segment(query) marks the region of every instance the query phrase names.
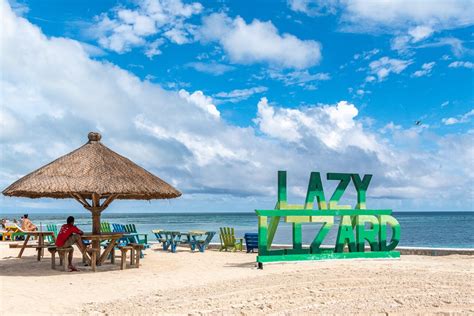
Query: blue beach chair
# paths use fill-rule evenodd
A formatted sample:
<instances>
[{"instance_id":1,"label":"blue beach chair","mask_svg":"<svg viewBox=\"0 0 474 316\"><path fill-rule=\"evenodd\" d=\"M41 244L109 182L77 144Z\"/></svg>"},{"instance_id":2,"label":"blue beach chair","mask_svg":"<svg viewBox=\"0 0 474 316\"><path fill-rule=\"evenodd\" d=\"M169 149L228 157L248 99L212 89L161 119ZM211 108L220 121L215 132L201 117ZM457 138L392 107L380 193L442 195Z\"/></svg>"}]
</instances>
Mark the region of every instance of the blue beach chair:
<instances>
[{"instance_id":1,"label":"blue beach chair","mask_svg":"<svg viewBox=\"0 0 474 316\"><path fill-rule=\"evenodd\" d=\"M253 252L254 249L257 249L258 252L258 233L246 233L245 232L244 237L246 244L247 253Z\"/></svg>"}]
</instances>

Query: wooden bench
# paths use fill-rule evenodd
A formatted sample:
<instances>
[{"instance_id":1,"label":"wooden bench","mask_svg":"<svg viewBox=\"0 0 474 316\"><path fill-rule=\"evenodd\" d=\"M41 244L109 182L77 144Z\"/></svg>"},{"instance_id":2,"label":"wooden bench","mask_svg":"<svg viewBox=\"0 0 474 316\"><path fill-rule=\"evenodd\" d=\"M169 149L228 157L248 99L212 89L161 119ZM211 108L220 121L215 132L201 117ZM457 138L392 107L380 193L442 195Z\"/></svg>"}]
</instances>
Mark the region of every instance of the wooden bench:
<instances>
[{"instance_id":1,"label":"wooden bench","mask_svg":"<svg viewBox=\"0 0 474 316\"><path fill-rule=\"evenodd\" d=\"M121 252L121 264L120 266L121 270L122 270L126 268L126 260L127 252L130 251L130 267L132 267L139 268L140 258L140 254L143 249L144 249L144 245L142 244L131 243L125 246L120 246L118 247Z\"/></svg>"},{"instance_id":2,"label":"wooden bench","mask_svg":"<svg viewBox=\"0 0 474 316\"><path fill-rule=\"evenodd\" d=\"M121 262L120 267L122 271L126 266L126 255L129 250L131 252L130 261L130 265L133 265L134 262L133 257L133 247L131 246L120 246L118 247L121 252Z\"/></svg>"},{"instance_id":3,"label":"wooden bench","mask_svg":"<svg viewBox=\"0 0 474 316\"><path fill-rule=\"evenodd\" d=\"M141 255L141 251L145 248L144 244L131 243L132 249L133 247L131 255L134 256L134 263L136 268L139 268L139 264Z\"/></svg>"},{"instance_id":4,"label":"wooden bench","mask_svg":"<svg viewBox=\"0 0 474 316\"><path fill-rule=\"evenodd\" d=\"M51 253L51 268L55 270L56 264L56 252L58 252L60 262L59 263L60 266L63 266L64 271L67 271L68 268L66 255L71 251L73 251L73 247L62 247L50 246L48 247L47 247L49 252Z\"/></svg>"},{"instance_id":5,"label":"wooden bench","mask_svg":"<svg viewBox=\"0 0 474 316\"><path fill-rule=\"evenodd\" d=\"M71 251L73 250L73 247L63 247L50 246L46 247L51 254L51 265L52 269L55 269L56 265L55 257L56 253L57 252L58 252L60 261L59 265L64 267L63 268L66 272L68 268L66 255ZM91 257L91 259L89 263L93 272L97 271L96 270L98 253L101 251L97 249L89 248L87 250ZM83 262L84 260L85 262L86 258L83 254Z\"/></svg>"},{"instance_id":6,"label":"wooden bench","mask_svg":"<svg viewBox=\"0 0 474 316\"><path fill-rule=\"evenodd\" d=\"M37 257L37 259L39 262L43 254L43 249L48 249L52 246L48 245L44 245L40 246L36 244L29 244L25 246L20 244L14 243L16 244L9 244L9 248L22 248L26 249L27 248L34 248L38 252Z\"/></svg>"},{"instance_id":7,"label":"wooden bench","mask_svg":"<svg viewBox=\"0 0 474 316\"><path fill-rule=\"evenodd\" d=\"M14 243L13 244L9 244L9 248L22 248L23 246L22 244ZM38 248L38 244L27 244L27 245L23 247L26 248ZM46 248L50 246L46 244L42 246L44 247L42 248Z\"/></svg>"}]
</instances>

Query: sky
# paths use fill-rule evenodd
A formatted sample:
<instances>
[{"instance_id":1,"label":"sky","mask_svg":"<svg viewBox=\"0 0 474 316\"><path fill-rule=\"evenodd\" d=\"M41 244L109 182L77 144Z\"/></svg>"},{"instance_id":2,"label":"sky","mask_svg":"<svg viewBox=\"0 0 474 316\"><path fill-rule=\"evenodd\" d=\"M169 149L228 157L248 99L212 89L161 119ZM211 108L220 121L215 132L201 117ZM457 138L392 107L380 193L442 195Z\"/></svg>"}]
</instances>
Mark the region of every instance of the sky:
<instances>
[{"instance_id":1,"label":"sky","mask_svg":"<svg viewBox=\"0 0 474 316\"><path fill-rule=\"evenodd\" d=\"M422 0L377 1L373 0L203 1L159 0L109 1L12 1L0 0L0 176L0 186L4 188L22 176L86 143L88 131L100 131L104 144L154 173L183 192L182 198L166 201L115 201L110 211L185 212L252 211L257 208L273 208L276 201L277 170L288 171L289 203L303 203L311 171L321 171L326 198L331 196L338 181L325 180L328 172L342 172L374 175L367 193L367 208L389 208L399 211L473 210L474 148L473 137L474 1ZM0 212L47 212L55 210L82 211L75 201L43 199L36 200L1 197ZM357 204L352 183L342 199L347 204Z\"/></svg>"}]
</instances>

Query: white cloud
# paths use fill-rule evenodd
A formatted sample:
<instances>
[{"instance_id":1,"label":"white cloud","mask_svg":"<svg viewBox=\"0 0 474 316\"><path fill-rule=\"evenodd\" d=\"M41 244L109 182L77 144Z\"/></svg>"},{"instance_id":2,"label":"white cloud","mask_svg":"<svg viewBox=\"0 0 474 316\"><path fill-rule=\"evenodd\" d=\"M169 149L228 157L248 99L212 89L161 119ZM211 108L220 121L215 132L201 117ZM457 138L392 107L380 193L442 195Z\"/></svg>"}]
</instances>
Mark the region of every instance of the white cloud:
<instances>
[{"instance_id":1,"label":"white cloud","mask_svg":"<svg viewBox=\"0 0 474 316\"><path fill-rule=\"evenodd\" d=\"M195 31L197 27L193 25L189 24L184 25L186 24L179 23L172 28L163 33L164 36L170 40L170 41L179 45L187 44L193 42L195 38L191 38L191 35L196 32Z\"/></svg>"},{"instance_id":2,"label":"white cloud","mask_svg":"<svg viewBox=\"0 0 474 316\"><path fill-rule=\"evenodd\" d=\"M17 0L9 0L9 3L13 11L19 16L23 16L29 12L30 10L28 6L26 4L22 2L18 2Z\"/></svg>"},{"instance_id":3,"label":"white cloud","mask_svg":"<svg viewBox=\"0 0 474 316\"><path fill-rule=\"evenodd\" d=\"M268 77L272 79L281 81L287 86L293 85L297 85L305 88L308 84L318 81L326 81L331 79L331 78L329 73L311 73L307 70L300 70L285 72L280 70L270 69L267 72Z\"/></svg>"},{"instance_id":4,"label":"white cloud","mask_svg":"<svg viewBox=\"0 0 474 316\"><path fill-rule=\"evenodd\" d=\"M135 9L130 9L119 6L114 8L108 13L104 13L96 17L96 24L90 29L90 34L98 39L98 43L104 48L120 53L128 52L135 47L145 46L149 37L154 36L160 36L146 51L147 56L151 57L159 54L158 46L161 45L164 37L177 44L184 44L190 42L194 26L185 22L190 17L201 12L203 8L201 4L197 2L188 4L184 4L179 0L137 0Z\"/></svg>"},{"instance_id":5,"label":"white cloud","mask_svg":"<svg viewBox=\"0 0 474 316\"><path fill-rule=\"evenodd\" d=\"M432 35L434 31L431 27L422 25L420 25L408 30L408 34L412 37L412 42L416 43L427 38Z\"/></svg>"},{"instance_id":6,"label":"white cloud","mask_svg":"<svg viewBox=\"0 0 474 316\"><path fill-rule=\"evenodd\" d=\"M339 13L341 29L348 32L377 33L387 33L395 35L392 41L392 48L402 53L407 53L417 43L424 41L433 36L433 34L447 30L466 27L474 24L474 2L470 0L443 1L439 0L427 2L423 0L399 0L395 1L363 0L344 0L324 2L317 0L296 0L287 2L291 9L298 12L304 12L311 16L329 13L334 14ZM450 45L455 43L444 43ZM417 46L421 48L426 46ZM453 46L453 50L457 49Z\"/></svg>"},{"instance_id":7,"label":"white cloud","mask_svg":"<svg viewBox=\"0 0 474 316\"><path fill-rule=\"evenodd\" d=\"M369 75L369 77L368 75L365 79L365 82L372 82L376 80L376 77L374 76Z\"/></svg>"},{"instance_id":8,"label":"white cloud","mask_svg":"<svg viewBox=\"0 0 474 316\"><path fill-rule=\"evenodd\" d=\"M425 38L432 34L434 30L438 30L456 28L474 24L474 18L472 14L474 10L474 2L470 0L448 1L431 1L428 6L425 0L408 0L388 1L366 0L352 0L350 1L342 1L343 5L343 13L342 20L356 30L395 30L406 29L415 40Z\"/></svg>"},{"instance_id":9,"label":"white cloud","mask_svg":"<svg viewBox=\"0 0 474 316\"><path fill-rule=\"evenodd\" d=\"M337 0L286 0L291 10L304 13L310 16L318 16L330 14L335 14L337 10L337 6L338 2Z\"/></svg>"},{"instance_id":10,"label":"white cloud","mask_svg":"<svg viewBox=\"0 0 474 316\"><path fill-rule=\"evenodd\" d=\"M182 88L179 92L179 96L187 101L196 105L202 109L206 111L213 116L213 117L218 118L220 117L220 113L217 109L213 102L212 98L209 97L204 95L202 91L195 91L195 92L191 94Z\"/></svg>"},{"instance_id":11,"label":"white cloud","mask_svg":"<svg viewBox=\"0 0 474 316\"><path fill-rule=\"evenodd\" d=\"M474 63L467 61L456 61L449 64L450 69L451 68L459 68L461 67L469 69L474 69Z\"/></svg>"},{"instance_id":12,"label":"white cloud","mask_svg":"<svg viewBox=\"0 0 474 316\"><path fill-rule=\"evenodd\" d=\"M430 75L432 70L436 63L435 62L432 62L428 63L424 63L421 68L421 69L414 72L413 75L415 77L429 76Z\"/></svg>"},{"instance_id":13,"label":"white cloud","mask_svg":"<svg viewBox=\"0 0 474 316\"><path fill-rule=\"evenodd\" d=\"M212 96L216 99L221 103L226 102L237 103L241 101L245 100L252 96L252 95L257 94L264 92L268 90L268 88L261 86L257 86L259 87L255 87L244 89L236 89L229 92L220 92Z\"/></svg>"},{"instance_id":14,"label":"white cloud","mask_svg":"<svg viewBox=\"0 0 474 316\"><path fill-rule=\"evenodd\" d=\"M298 131L299 127L298 125L301 121L301 113L297 110L286 109L276 113L274 108L268 104L268 100L264 97L258 102L258 116L255 121L261 131L270 136L287 141L299 142L302 138L302 136Z\"/></svg>"},{"instance_id":15,"label":"white cloud","mask_svg":"<svg viewBox=\"0 0 474 316\"><path fill-rule=\"evenodd\" d=\"M376 75L379 82L384 80L392 73L399 74L409 66L413 61L409 60L392 59L388 57L383 57L379 59L374 61L369 64L369 69L370 67L369 74ZM372 82L375 78L372 76L368 76L366 79L367 82Z\"/></svg>"},{"instance_id":16,"label":"white cloud","mask_svg":"<svg viewBox=\"0 0 474 316\"><path fill-rule=\"evenodd\" d=\"M264 62L278 67L303 69L318 64L321 59L321 44L313 40L300 40L295 36L287 33L279 34L278 30L270 21L264 22L255 19L249 25L239 16L233 19L222 13L215 13L208 16L203 19L203 25L199 32L199 36L202 41L218 41L232 62L246 64L259 63Z\"/></svg>"},{"instance_id":17,"label":"white cloud","mask_svg":"<svg viewBox=\"0 0 474 316\"><path fill-rule=\"evenodd\" d=\"M461 123L465 123L470 121L472 116L474 116L474 109L462 115L460 115L456 117L443 118L442 121L445 125L452 125Z\"/></svg>"},{"instance_id":18,"label":"white cloud","mask_svg":"<svg viewBox=\"0 0 474 316\"><path fill-rule=\"evenodd\" d=\"M442 108L448 106L450 103L450 101L446 101L442 103L441 106Z\"/></svg>"},{"instance_id":19,"label":"white cloud","mask_svg":"<svg viewBox=\"0 0 474 316\"><path fill-rule=\"evenodd\" d=\"M83 144L89 131L100 130L105 144L176 186L184 192L183 199L169 201L175 210L204 205L217 212L216 203L226 197L228 206L245 201L245 211L272 204L275 196L275 178L277 170L287 170L295 187L307 185L309 171L373 173L375 180L368 193L371 207L393 207L407 209L423 201L425 208L443 208L462 207L473 201L464 192L474 179L474 174L469 161L473 155L472 132L440 136L433 130L427 135L424 128L388 130L384 135L371 130L366 120L358 119L359 111L356 105L343 101L333 104L324 104L301 107L296 104L280 107L270 105L266 99L261 99L257 107L256 126L239 127L218 118L212 99L200 92L168 91L157 84L145 81L111 63L92 59L78 42L65 38L46 37L38 27L14 15L5 1L0 1L2 20L0 66L2 70L0 108L1 139L0 146L0 185L4 187L19 177ZM22 208L27 199L2 199L2 207ZM112 209L120 208L123 202L112 205ZM420 144L428 146L433 149L426 152ZM54 206L67 202L54 201ZM79 209L78 204L67 205Z\"/></svg>"},{"instance_id":20,"label":"white cloud","mask_svg":"<svg viewBox=\"0 0 474 316\"><path fill-rule=\"evenodd\" d=\"M439 47L444 46L448 46L450 47L453 54L457 57L459 57L465 54L467 54L472 53L472 49L469 49L464 46L464 42L461 40L457 38L451 37L442 37L431 42L422 44L414 47L415 48ZM445 55L441 58L443 58L447 55Z\"/></svg>"},{"instance_id":21,"label":"white cloud","mask_svg":"<svg viewBox=\"0 0 474 316\"><path fill-rule=\"evenodd\" d=\"M374 56L380 52L380 50L375 48L369 51L365 51L361 53L356 54L353 56L354 60L368 60L372 58Z\"/></svg>"},{"instance_id":22,"label":"white cloud","mask_svg":"<svg viewBox=\"0 0 474 316\"><path fill-rule=\"evenodd\" d=\"M356 147L368 152L376 152L381 155L379 158L384 159L384 151L373 135L365 133L361 124L353 119L359 114L357 108L346 101L341 101L334 105L315 106L302 109L295 109L277 108L269 105L267 98L262 98L258 104L258 108L257 117L255 121L261 131L267 135L281 140L298 143L303 146L309 146L308 140L312 138L317 139L330 149L341 151L345 151L351 147Z\"/></svg>"},{"instance_id":23,"label":"white cloud","mask_svg":"<svg viewBox=\"0 0 474 316\"><path fill-rule=\"evenodd\" d=\"M206 63L202 62L191 62L184 65L187 67L193 68L194 70L205 73L211 74L217 76L221 75L227 72L234 70L235 68L234 66L213 62Z\"/></svg>"},{"instance_id":24,"label":"white cloud","mask_svg":"<svg viewBox=\"0 0 474 316\"><path fill-rule=\"evenodd\" d=\"M442 56L441 59L441 60L445 61L453 59L448 55L446 54Z\"/></svg>"},{"instance_id":25,"label":"white cloud","mask_svg":"<svg viewBox=\"0 0 474 316\"><path fill-rule=\"evenodd\" d=\"M160 46L164 44L164 40L161 38L159 38L147 45L147 47L145 51L145 55L149 58L152 59L154 56L159 55L163 52L159 49Z\"/></svg>"},{"instance_id":26,"label":"white cloud","mask_svg":"<svg viewBox=\"0 0 474 316\"><path fill-rule=\"evenodd\" d=\"M371 94L371 91L362 89L357 89L354 91L355 90L351 88L350 93L354 93L355 95L359 97L363 97L364 95Z\"/></svg>"}]
</instances>

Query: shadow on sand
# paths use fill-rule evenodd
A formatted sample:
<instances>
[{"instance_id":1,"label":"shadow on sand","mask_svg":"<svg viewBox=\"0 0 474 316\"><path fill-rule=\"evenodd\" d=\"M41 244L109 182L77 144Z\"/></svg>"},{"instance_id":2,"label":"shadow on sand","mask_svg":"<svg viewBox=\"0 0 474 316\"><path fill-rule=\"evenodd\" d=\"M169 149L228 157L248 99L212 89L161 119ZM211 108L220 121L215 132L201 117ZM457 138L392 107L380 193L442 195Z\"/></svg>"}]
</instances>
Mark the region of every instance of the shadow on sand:
<instances>
[{"instance_id":1,"label":"shadow on sand","mask_svg":"<svg viewBox=\"0 0 474 316\"><path fill-rule=\"evenodd\" d=\"M97 271L93 272L90 266L84 266L81 259L74 257L73 264L81 271L77 272L67 272L62 270L62 266L59 266L59 260L56 261L57 265L55 270L51 269L51 257L45 255L41 261L37 261L36 255L32 256L24 255L20 258L9 256L1 258L0 263L0 276L43 276L60 275L69 273L72 274L97 273L120 270L120 267L118 263L119 259L116 260L116 264L107 263L101 266L97 267Z\"/></svg>"}]
</instances>

